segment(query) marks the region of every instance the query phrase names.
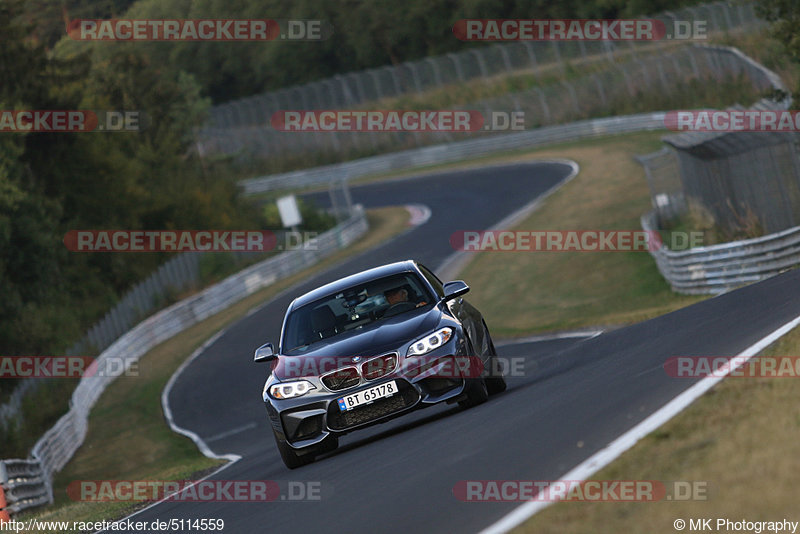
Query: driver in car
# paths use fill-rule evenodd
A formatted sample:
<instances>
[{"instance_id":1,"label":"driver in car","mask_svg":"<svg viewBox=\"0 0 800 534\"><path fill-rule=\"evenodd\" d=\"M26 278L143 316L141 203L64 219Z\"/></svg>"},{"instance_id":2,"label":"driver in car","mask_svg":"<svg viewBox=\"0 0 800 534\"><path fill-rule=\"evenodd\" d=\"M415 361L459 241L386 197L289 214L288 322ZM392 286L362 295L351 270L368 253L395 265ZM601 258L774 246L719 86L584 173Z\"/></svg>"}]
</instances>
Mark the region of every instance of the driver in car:
<instances>
[{"instance_id":1,"label":"driver in car","mask_svg":"<svg viewBox=\"0 0 800 534\"><path fill-rule=\"evenodd\" d=\"M390 307L391 306L403 302L409 302L408 291L404 288L400 287L386 291L384 295ZM424 306L428 302L422 301L423 302L417 303L415 307L419 307Z\"/></svg>"}]
</instances>

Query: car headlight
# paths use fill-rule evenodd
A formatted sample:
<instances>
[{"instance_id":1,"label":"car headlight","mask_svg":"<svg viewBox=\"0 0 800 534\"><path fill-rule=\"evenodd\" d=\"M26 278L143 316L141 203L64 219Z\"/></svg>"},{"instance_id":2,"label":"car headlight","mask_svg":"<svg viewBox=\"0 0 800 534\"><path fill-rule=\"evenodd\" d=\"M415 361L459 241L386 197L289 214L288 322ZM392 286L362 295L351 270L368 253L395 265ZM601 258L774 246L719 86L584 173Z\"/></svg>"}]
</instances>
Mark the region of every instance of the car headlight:
<instances>
[{"instance_id":1,"label":"car headlight","mask_svg":"<svg viewBox=\"0 0 800 534\"><path fill-rule=\"evenodd\" d=\"M453 329L449 327L445 327L437 331L424 337L419 339L412 343L407 352L407 356L415 356L425 354L447 343L452 337L453 333Z\"/></svg>"},{"instance_id":2,"label":"car headlight","mask_svg":"<svg viewBox=\"0 0 800 534\"><path fill-rule=\"evenodd\" d=\"M281 400L299 397L304 395L310 391L317 388L312 383L306 380L296 380L298 381L293 381L276 384L269 388L269 395L275 399Z\"/></svg>"}]
</instances>

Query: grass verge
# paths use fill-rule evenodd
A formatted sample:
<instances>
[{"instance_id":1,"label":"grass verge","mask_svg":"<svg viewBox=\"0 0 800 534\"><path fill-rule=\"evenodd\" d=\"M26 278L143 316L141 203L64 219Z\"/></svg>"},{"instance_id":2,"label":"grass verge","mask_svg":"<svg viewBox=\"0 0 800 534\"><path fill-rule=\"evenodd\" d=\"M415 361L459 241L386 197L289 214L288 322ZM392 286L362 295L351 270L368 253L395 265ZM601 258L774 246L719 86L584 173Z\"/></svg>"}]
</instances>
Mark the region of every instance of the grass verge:
<instances>
[{"instance_id":1,"label":"grass verge","mask_svg":"<svg viewBox=\"0 0 800 534\"><path fill-rule=\"evenodd\" d=\"M795 379L789 378L726 378L683 412L642 440L614 462L594 475L594 480L649 480L706 482L706 500L670 501L665 500L649 503L591 503L579 502L559 503L539 513L513 532L559 533L676 532L672 523L679 518L685 521L689 532L689 519L711 518L715 527L717 517L737 521L798 521L796 475L800 470L800 442L796 439L800 426L800 397ZM800 354L800 328L796 328L764 352L761 356L790 356Z\"/></svg>"},{"instance_id":2,"label":"grass verge","mask_svg":"<svg viewBox=\"0 0 800 534\"><path fill-rule=\"evenodd\" d=\"M224 311L197 324L151 350L140 361L138 377L120 377L105 391L92 411L89 420L89 432L83 445L61 473L56 476L54 483L54 506L21 515L18 519L33 517L47 521L94 521L123 517L136 508L129 503L86 503L70 501L65 490L72 480L173 480L190 479L224 462L203 457L191 440L172 432L165 422L160 401L161 393L169 379L181 363L212 334L245 315L247 311L283 290L348 257L380 244L403 230L407 226L408 214L402 206L367 211L370 228L369 232L353 246L339 252L310 268L299 272L252 295Z\"/></svg>"},{"instance_id":3,"label":"grass verge","mask_svg":"<svg viewBox=\"0 0 800 534\"><path fill-rule=\"evenodd\" d=\"M536 332L568 329L588 326L628 324L656 316L698 301L701 297L687 297L674 294L656 269L654 261L648 252L480 252L459 276L475 288L470 299L483 313L496 336L516 336ZM650 195L642 167L632 159L634 155L651 152L660 146L661 131L620 136L539 150L504 160L509 162L537 158L567 158L576 161L581 167L579 174L553 194L541 208L514 228L521 230L589 230L593 229L640 230L639 216L651 209Z\"/></svg>"},{"instance_id":4,"label":"grass verge","mask_svg":"<svg viewBox=\"0 0 800 534\"><path fill-rule=\"evenodd\" d=\"M41 520L95 520L124 516L134 508L124 503L77 503L69 500L64 489L71 480L126 479L175 479L190 478L220 463L201 456L191 441L172 432L164 423L159 394L178 365L213 332L234 321L252 307L309 275L311 271L305 271L270 287L155 348L142 359L141 376L134 380L121 378L103 395L92 413L88 439L55 482L56 503L53 507L33 513ZM561 228L638 228L638 218L649 206L649 196L641 167L631 159L633 155L652 151L658 147L662 132L641 133L568 143L545 149L514 151L428 169L444 171L493 164L522 162L546 158L572 158L583 167L578 176L549 198L540 210L519 226L527 229L532 219L552 229L551 221L558 220ZM535 319L515 325L506 332L501 327L503 310L485 301L504 297L521 298L519 289L508 293L509 280L497 285L490 281L476 281L491 262L504 261L504 271L519 276L532 266L516 265L520 261L541 260L542 254L506 253L500 255L485 252L462 276L475 286L470 299L482 309L497 334L526 333L550 328L630 321L665 312L698 299L674 296L658 273L648 253L582 254L570 261L583 266L577 271L594 275L598 263L591 256L603 256L612 263L605 278L579 281L576 287L565 291L561 322L541 323ZM408 214L401 207L370 211L371 233L356 246L338 254L314 268L321 269L352 254L384 241L404 226ZM563 265L548 264L546 272L552 279L543 281L532 274L517 282L533 282L549 288L551 300L556 301L565 284L577 282L568 275L560 287L551 287L563 270ZM642 287L613 307L615 313L602 303L620 290L617 278L629 284L631 272L639 278ZM539 319L547 310L528 301L526 312ZM566 320L568 311L588 314L573 324ZM559 258L576 255L568 253L552 253L551 260L564 261Z\"/></svg>"},{"instance_id":5,"label":"grass verge","mask_svg":"<svg viewBox=\"0 0 800 534\"><path fill-rule=\"evenodd\" d=\"M576 106L556 102L552 99L563 98L566 90L560 85L546 87L552 116L543 122L539 114L526 111L525 128L529 129L566 124L576 121L671 109L688 109L704 107L722 108L743 102L748 103L756 101L764 95L753 88L751 82L742 75L712 82L706 79L674 80L668 88L657 91L646 91L640 87L633 96L618 88L606 89L611 95L605 103L593 98L579 98ZM329 149L283 154L279 157L262 158L256 155L238 160L220 160L219 169L242 179L306 169L413 149L443 144L441 137L436 134L423 132L414 135L406 134L399 136L373 136L373 144L357 146L348 141L336 150ZM478 131L452 134L453 142L464 141L504 134L495 132ZM478 103L472 107L482 108L489 104L495 111L515 110L514 95L509 95L506 102ZM523 103L531 95L516 95ZM590 91L594 89L594 82L587 81L591 86Z\"/></svg>"}]
</instances>

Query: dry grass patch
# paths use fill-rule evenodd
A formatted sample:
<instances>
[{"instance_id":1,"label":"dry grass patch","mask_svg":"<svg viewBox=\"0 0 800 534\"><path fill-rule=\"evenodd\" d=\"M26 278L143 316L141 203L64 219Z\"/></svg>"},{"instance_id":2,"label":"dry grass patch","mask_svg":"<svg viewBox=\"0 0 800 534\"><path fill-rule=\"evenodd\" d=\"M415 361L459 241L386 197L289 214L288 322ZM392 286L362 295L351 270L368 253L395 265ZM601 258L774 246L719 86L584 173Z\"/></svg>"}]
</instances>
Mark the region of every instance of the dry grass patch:
<instances>
[{"instance_id":1,"label":"dry grass patch","mask_svg":"<svg viewBox=\"0 0 800 534\"><path fill-rule=\"evenodd\" d=\"M475 289L470 300L482 310L494 333L508 336L597 325L613 325L641 321L696 302L698 298L675 295L658 272L648 252L483 252L476 255L461 275ZM620 136L538 151L505 159L509 162L549 158L567 158L576 161L581 167L579 174L545 201L541 208L517 226L516 230L642 230L638 218L651 208L649 192L642 167L632 159L634 155L650 152L660 147L661 132Z\"/></svg>"},{"instance_id":2,"label":"dry grass patch","mask_svg":"<svg viewBox=\"0 0 800 534\"><path fill-rule=\"evenodd\" d=\"M672 521L705 518L725 518L735 521L800 521L797 503L797 474L800 470L800 393L797 387L797 378L727 378L683 412L644 439L614 462L591 477L598 480L619 480L703 481L707 483L707 500L677 501L661 501L653 503L559 503L536 515L514 532L559 533L675 532ZM800 354L800 328L796 328L762 354L770 356L796 356Z\"/></svg>"}]
</instances>

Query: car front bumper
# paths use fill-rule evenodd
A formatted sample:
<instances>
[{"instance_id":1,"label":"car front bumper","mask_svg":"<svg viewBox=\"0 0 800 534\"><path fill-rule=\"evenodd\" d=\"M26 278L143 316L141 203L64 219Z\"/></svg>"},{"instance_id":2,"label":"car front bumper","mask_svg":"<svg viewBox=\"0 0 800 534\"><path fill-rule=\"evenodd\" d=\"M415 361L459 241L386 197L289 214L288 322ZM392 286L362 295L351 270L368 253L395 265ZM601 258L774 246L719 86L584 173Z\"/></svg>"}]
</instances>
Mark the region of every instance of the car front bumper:
<instances>
[{"instance_id":1,"label":"car front bumper","mask_svg":"<svg viewBox=\"0 0 800 534\"><path fill-rule=\"evenodd\" d=\"M404 358L398 368L377 380L363 381L357 386L338 391L316 391L300 398L281 401L272 400L265 403L272 426L278 438L297 450L318 444L331 435L337 436L372 425L382 423L422 407L458 399L464 392L468 384L469 373L463 371L463 359L452 354L432 355L421 358ZM380 398L368 404L359 406L347 411L340 411L337 399L393 380L397 383L399 392L393 395Z\"/></svg>"}]
</instances>

